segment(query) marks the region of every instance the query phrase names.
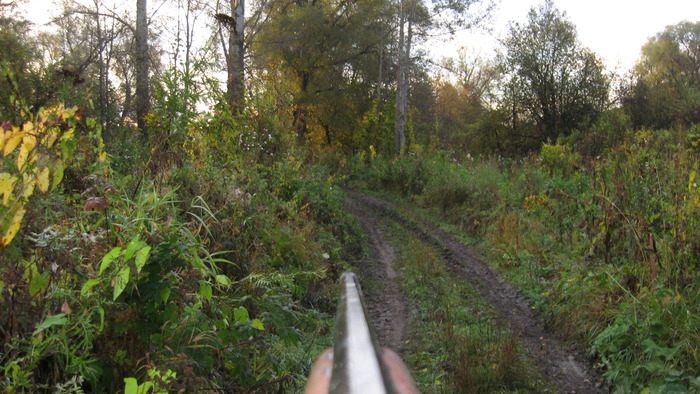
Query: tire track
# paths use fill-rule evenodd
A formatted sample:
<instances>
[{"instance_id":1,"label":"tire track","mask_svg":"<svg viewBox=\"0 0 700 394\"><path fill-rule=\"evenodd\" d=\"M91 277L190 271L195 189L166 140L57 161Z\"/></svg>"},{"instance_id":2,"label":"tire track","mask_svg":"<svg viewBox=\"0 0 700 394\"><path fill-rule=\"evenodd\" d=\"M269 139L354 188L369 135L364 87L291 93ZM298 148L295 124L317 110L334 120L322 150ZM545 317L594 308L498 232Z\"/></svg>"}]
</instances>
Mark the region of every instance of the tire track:
<instances>
[{"instance_id":1,"label":"tire track","mask_svg":"<svg viewBox=\"0 0 700 394\"><path fill-rule=\"evenodd\" d=\"M371 319L372 325L376 332L379 344L401 354L403 347L408 325L409 308L404 295L399 285L394 280L397 274L393 267L395 257L393 248L384 238L378 227L378 218L366 210L366 206L358 203L353 199L346 199L346 206L359 220L368 236L367 242L370 253L369 259L363 262L358 268L360 278L371 280L371 286L363 287L363 293Z\"/></svg>"},{"instance_id":2,"label":"tire track","mask_svg":"<svg viewBox=\"0 0 700 394\"><path fill-rule=\"evenodd\" d=\"M358 192L348 191L348 205L358 217L368 233L370 241L380 245L385 243L375 228L379 217L387 217L415 233L425 242L439 250L453 272L473 285L493 306L499 316L500 323L510 328L512 332L519 336L520 340L536 361L540 368L542 378L563 393L608 393L602 378L585 357L567 347L559 337L544 328L544 324L530 307L526 297L506 281L502 276L476 257L467 247L429 221L423 220L419 223L409 219L397 212L390 202Z\"/></svg>"}]
</instances>

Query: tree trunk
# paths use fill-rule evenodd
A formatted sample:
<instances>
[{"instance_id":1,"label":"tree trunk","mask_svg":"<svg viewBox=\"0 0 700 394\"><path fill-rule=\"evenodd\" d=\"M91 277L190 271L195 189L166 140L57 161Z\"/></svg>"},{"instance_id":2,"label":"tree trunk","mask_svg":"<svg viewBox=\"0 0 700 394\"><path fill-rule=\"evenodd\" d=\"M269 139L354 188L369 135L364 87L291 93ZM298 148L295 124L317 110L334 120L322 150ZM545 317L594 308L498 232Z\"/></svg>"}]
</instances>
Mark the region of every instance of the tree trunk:
<instances>
[{"instance_id":1,"label":"tree trunk","mask_svg":"<svg viewBox=\"0 0 700 394\"><path fill-rule=\"evenodd\" d=\"M384 41L383 26L382 31L380 42L379 51L379 67L378 71L377 94L377 112L379 119L379 123L381 124L382 113L383 107L383 99L382 92L383 84L384 50Z\"/></svg>"},{"instance_id":2,"label":"tree trunk","mask_svg":"<svg viewBox=\"0 0 700 394\"><path fill-rule=\"evenodd\" d=\"M231 23L229 25L230 35L229 33L228 48L229 46L227 61L227 101L233 113L236 114L240 112L243 106L244 96L244 58L245 52L244 29L244 0L230 0L231 10L233 14Z\"/></svg>"},{"instance_id":3,"label":"tree trunk","mask_svg":"<svg viewBox=\"0 0 700 394\"><path fill-rule=\"evenodd\" d=\"M148 42L147 9L147 0L137 0L136 33L135 41L136 43L136 52L135 57L136 67L136 112L138 129L145 133L147 128L146 123L146 116L150 109L149 100L150 96L149 89L149 65Z\"/></svg>"},{"instance_id":4,"label":"tree trunk","mask_svg":"<svg viewBox=\"0 0 700 394\"><path fill-rule=\"evenodd\" d=\"M296 135L297 142L300 147L305 146L306 142L307 126L304 109L299 105L297 105L293 113L294 120L293 121L293 129Z\"/></svg>"},{"instance_id":5,"label":"tree trunk","mask_svg":"<svg viewBox=\"0 0 700 394\"><path fill-rule=\"evenodd\" d=\"M405 131L407 99L407 79L406 77L407 57L405 45L405 31L404 26L406 21L405 8L405 0L402 0L400 7L399 32L398 57L396 100L395 123L395 154L401 156L405 142Z\"/></svg>"},{"instance_id":6,"label":"tree trunk","mask_svg":"<svg viewBox=\"0 0 700 394\"><path fill-rule=\"evenodd\" d=\"M397 79L395 131L395 154L400 155L406 151L406 139L405 132L407 116L407 106L409 83L408 73L410 65L410 58L412 39L413 34L412 29L412 25L415 15L416 4L411 0L402 0L400 10L399 45L399 58L397 70Z\"/></svg>"}]
</instances>

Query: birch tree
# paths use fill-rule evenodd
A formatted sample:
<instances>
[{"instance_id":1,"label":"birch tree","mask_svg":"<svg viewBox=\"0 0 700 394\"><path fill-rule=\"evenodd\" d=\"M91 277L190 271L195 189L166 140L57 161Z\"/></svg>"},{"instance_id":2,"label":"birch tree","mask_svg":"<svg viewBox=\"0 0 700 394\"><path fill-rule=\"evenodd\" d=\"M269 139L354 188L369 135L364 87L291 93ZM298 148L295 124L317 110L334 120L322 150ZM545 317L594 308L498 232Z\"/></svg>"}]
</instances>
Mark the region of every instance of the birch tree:
<instances>
[{"instance_id":1,"label":"birch tree","mask_svg":"<svg viewBox=\"0 0 700 394\"><path fill-rule=\"evenodd\" d=\"M228 9L222 4L217 1L217 12L215 17L219 25L219 35L225 59L227 72L226 91L226 100L233 114L238 113L242 108L245 96L245 66L246 48L247 46L245 32L246 25L245 16L245 0L229 0L227 5Z\"/></svg>"}]
</instances>

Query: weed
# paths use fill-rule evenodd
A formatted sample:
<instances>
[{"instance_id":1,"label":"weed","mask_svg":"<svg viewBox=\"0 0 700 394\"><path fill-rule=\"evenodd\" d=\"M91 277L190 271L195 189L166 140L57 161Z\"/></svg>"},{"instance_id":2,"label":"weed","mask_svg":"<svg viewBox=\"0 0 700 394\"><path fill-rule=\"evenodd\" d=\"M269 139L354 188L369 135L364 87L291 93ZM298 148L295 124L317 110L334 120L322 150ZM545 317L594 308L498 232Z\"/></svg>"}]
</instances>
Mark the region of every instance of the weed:
<instances>
[{"instance_id":1,"label":"weed","mask_svg":"<svg viewBox=\"0 0 700 394\"><path fill-rule=\"evenodd\" d=\"M456 163L443 154L402 157L401 168L420 168L418 172L405 174L404 188L380 157L362 169L368 186L398 192L428 211L452 223L451 231L466 230L475 240L476 248L526 294L534 306L541 308L548 322L597 356L614 391L698 390L696 372L700 367L697 355L698 334L694 324L699 312L692 306L698 304L697 279L700 205L695 128L688 131L645 131L609 134L607 149L596 148L597 158L579 156L576 147L563 144L545 145L540 153L520 160L498 160L479 158ZM690 148L685 150L677 141L686 141ZM479 223L476 229L468 224L475 220Z\"/></svg>"},{"instance_id":2,"label":"weed","mask_svg":"<svg viewBox=\"0 0 700 394\"><path fill-rule=\"evenodd\" d=\"M538 387L536 381L531 378L533 371L530 362L526 360L516 338L505 329L496 324L493 312L488 305L473 288L453 276L437 252L400 228L391 226L391 242L402 246L398 263L400 280L406 292L418 309L411 328L411 334L408 344L408 363L421 390L427 392L477 392L534 390Z\"/></svg>"}]
</instances>

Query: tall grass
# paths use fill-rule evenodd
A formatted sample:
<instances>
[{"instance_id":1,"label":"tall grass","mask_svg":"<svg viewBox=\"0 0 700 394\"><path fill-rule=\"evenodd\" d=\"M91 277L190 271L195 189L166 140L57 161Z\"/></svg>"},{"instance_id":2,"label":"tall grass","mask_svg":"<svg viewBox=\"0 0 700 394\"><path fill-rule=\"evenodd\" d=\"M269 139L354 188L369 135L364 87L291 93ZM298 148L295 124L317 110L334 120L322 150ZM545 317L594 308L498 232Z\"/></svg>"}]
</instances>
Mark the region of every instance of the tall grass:
<instances>
[{"instance_id":1,"label":"tall grass","mask_svg":"<svg viewBox=\"0 0 700 394\"><path fill-rule=\"evenodd\" d=\"M599 156L589 158L576 152L576 146L555 144L544 145L540 153L519 160L485 159L454 161L444 155L409 156L392 162L379 157L362 170L367 187L399 193L480 239L478 249L530 297L534 305L541 307L549 322L589 351L606 370L606 378L614 389L623 391L660 390L700 390L700 337L697 326L700 313L700 282L697 277L700 260L700 181L698 175L700 158L695 129L685 131L631 131ZM404 169L417 168L416 173L388 170L393 165Z\"/></svg>"},{"instance_id":2,"label":"tall grass","mask_svg":"<svg viewBox=\"0 0 700 394\"><path fill-rule=\"evenodd\" d=\"M396 265L403 288L416 308L409 330L411 334L407 342L407 362L422 392L453 392L540 391L536 378L536 372L525 356L515 337L507 329L496 324L494 312L478 293L461 279L452 275L438 252L398 226L390 226L391 243L402 245Z\"/></svg>"}]
</instances>

